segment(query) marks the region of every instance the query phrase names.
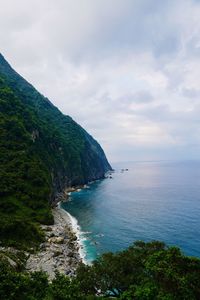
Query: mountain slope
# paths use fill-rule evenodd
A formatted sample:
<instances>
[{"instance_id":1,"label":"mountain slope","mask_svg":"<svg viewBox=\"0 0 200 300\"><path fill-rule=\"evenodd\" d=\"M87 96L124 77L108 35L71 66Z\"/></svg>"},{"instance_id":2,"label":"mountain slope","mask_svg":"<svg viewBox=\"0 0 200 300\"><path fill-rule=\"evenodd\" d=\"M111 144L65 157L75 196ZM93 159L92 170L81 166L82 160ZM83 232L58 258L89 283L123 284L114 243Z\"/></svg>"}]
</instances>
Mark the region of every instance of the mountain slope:
<instances>
[{"instance_id":1,"label":"mountain slope","mask_svg":"<svg viewBox=\"0 0 200 300\"><path fill-rule=\"evenodd\" d=\"M67 187L86 183L92 180L98 179L103 177L106 171L110 170L111 168L101 147L86 131L69 117L62 114L48 99L43 96L31 85L12 69L0 53L0 161L1 165L0 176L0 238L3 243L11 244L24 245L37 242L43 238L37 223L52 223L52 219L49 202L53 202L56 197Z\"/></svg>"}]
</instances>

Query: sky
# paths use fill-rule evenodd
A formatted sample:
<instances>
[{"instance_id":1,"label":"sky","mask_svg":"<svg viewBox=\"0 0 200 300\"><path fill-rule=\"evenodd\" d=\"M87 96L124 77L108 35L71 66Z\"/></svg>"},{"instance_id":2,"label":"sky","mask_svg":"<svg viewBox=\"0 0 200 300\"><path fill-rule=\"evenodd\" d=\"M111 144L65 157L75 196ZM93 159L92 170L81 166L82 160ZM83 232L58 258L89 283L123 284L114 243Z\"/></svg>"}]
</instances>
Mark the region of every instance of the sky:
<instances>
[{"instance_id":1,"label":"sky","mask_svg":"<svg viewBox=\"0 0 200 300\"><path fill-rule=\"evenodd\" d=\"M89 132L102 146L110 162L120 161L200 159L200 0L51 0L0 0L0 51L13 67L65 114L69 115Z\"/></svg>"}]
</instances>

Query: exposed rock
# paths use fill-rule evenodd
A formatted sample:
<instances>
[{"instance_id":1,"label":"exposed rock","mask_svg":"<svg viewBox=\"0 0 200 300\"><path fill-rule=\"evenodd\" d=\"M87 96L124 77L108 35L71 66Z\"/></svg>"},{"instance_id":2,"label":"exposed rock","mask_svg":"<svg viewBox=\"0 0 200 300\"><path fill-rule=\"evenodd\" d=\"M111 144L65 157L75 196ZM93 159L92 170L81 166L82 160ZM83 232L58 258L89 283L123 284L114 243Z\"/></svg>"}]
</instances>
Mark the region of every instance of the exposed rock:
<instances>
[{"instance_id":1,"label":"exposed rock","mask_svg":"<svg viewBox=\"0 0 200 300\"><path fill-rule=\"evenodd\" d=\"M61 236L57 237L55 236L48 239L49 244L50 243L63 244L64 240L64 237ZM59 234L63 234L59 232L58 234L61 235Z\"/></svg>"},{"instance_id":2,"label":"exposed rock","mask_svg":"<svg viewBox=\"0 0 200 300\"><path fill-rule=\"evenodd\" d=\"M46 244L44 243L43 242L40 246L40 250L45 250L46 248Z\"/></svg>"},{"instance_id":3,"label":"exposed rock","mask_svg":"<svg viewBox=\"0 0 200 300\"><path fill-rule=\"evenodd\" d=\"M17 269L18 265L16 261L15 261L9 257L5 255L3 257L6 261L7 259L7 261L12 268Z\"/></svg>"},{"instance_id":4,"label":"exposed rock","mask_svg":"<svg viewBox=\"0 0 200 300\"><path fill-rule=\"evenodd\" d=\"M62 211L59 207L53 208L54 221L54 225L48 226L43 225L41 226L45 233L46 237L46 242L40 245L40 251L37 253L30 254L26 264L26 270L30 272L33 271L38 271L42 270L47 272L51 281L55 276L55 272L58 271L64 274L68 274L70 276L74 276L76 269L78 265L81 260L79 253L79 248L75 234L72 230L70 222L66 213Z\"/></svg>"},{"instance_id":5,"label":"exposed rock","mask_svg":"<svg viewBox=\"0 0 200 300\"><path fill-rule=\"evenodd\" d=\"M62 254L62 251L58 250L56 250L53 255L54 257L61 256L62 256L63 252ZM63 260L60 259L60 261L64 262L63 261Z\"/></svg>"},{"instance_id":6,"label":"exposed rock","mask_svg":"<svg viewBox=\"0 0 200 300\"><path fill-rule=\"evenodd\" d=\"M31 136L32 141L35 142L36 139L39 138L39 131L37 130L33 130Z\"/></svg>"}]
</instances>

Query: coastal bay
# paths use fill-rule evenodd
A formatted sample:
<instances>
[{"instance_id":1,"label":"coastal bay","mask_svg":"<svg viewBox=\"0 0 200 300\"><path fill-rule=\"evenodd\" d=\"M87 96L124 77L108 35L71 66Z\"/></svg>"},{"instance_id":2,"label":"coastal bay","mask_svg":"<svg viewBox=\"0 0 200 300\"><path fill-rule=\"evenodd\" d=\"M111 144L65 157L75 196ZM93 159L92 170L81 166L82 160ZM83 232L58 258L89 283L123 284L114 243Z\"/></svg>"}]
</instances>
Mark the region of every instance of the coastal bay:
<instances>
[{"instance_id":1,"label":"coastal bay","mask_svg":"<svg viewBox=\"0 0 200 300\"><path fill-rule=\"evenodd\" d=\"M137 240L143 240L147 242L154 240L160 240L170 245L177 245L187 255L200 257L199 249L200 245L197 233L200 226L200 200L199 196L200 182L200 165L198 161L171 161L161 162L133 162L117 164L112 164L116 171L112 174L111 178L95 182L84 189L71 193L67 202L62 202L62 207L74 217L76 218L80 227L82 239L86 253L86 260L90 262L105 252L113 251L114 252L123 250Z\"/></svg>"}]
</instances>

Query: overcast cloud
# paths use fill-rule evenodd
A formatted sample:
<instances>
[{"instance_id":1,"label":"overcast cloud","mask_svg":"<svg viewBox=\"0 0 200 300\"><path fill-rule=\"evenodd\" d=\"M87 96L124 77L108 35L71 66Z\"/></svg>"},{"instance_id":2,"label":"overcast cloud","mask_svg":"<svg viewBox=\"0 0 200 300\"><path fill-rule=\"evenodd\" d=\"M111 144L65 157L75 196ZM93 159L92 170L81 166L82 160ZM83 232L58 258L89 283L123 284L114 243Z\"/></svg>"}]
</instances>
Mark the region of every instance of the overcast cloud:
<instances>
[{"instance_id":1,"label":"overcast cloud","mask_svg":"<svg viewBox=\"0 0 200 300\"><path fill-rule=\"evenodd\" d=\"M29 81L42 93L50 99L62 112L70 115L101 143L110 161L165 159L195 159L200 158L200 1L193 0L58 0L0 0L0 32L1 52L16 70Z\"/></svg>"}]
</instances>

